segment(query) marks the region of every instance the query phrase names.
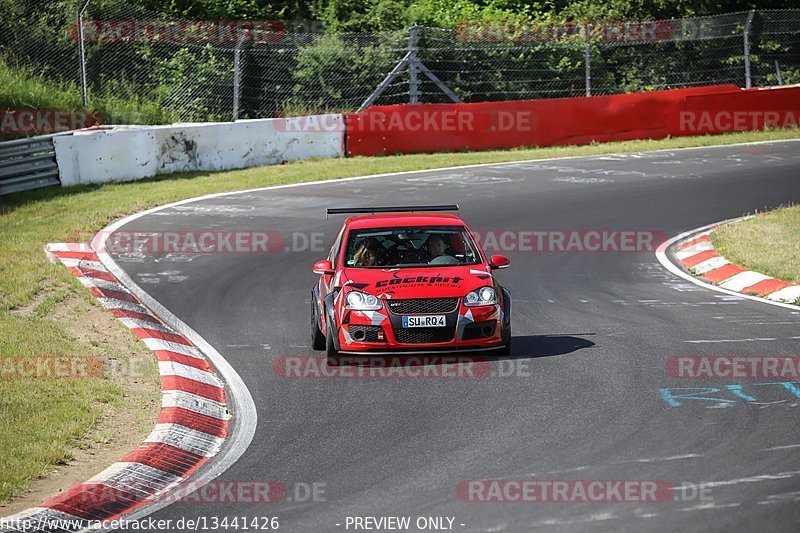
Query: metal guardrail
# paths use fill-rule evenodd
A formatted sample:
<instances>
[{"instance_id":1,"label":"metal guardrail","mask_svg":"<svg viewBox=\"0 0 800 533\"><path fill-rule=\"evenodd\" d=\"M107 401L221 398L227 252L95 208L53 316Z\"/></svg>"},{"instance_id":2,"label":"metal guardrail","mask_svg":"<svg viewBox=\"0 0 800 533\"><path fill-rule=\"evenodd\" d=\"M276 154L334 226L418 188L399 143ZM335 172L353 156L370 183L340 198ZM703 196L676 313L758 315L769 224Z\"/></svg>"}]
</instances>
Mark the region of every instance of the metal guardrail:
<instances>
[{"instance_id":1,"label":"metal guardrail","mask_svg":"<svg viewBox=\"0 0 800 533\"><path fill-rule=\"evenodd\" d=\"M60 184L53 139L57 134L46 135L4 142L0 142L0 195Z\"/></svg>"}]
</instances>

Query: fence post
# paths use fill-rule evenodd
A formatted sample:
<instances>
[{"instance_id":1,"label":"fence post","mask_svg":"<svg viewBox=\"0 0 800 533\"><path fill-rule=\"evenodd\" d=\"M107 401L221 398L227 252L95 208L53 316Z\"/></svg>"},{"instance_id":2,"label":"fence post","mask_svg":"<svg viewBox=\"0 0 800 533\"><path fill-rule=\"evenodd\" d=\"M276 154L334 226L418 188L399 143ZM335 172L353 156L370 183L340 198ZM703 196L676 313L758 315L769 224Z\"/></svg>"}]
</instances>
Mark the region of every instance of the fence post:
<instances>
[{"instance_id":1,"label":"fence post","mask_svg":"<svg viewBox=\"0 0 800 533\"><path fill-rule=\"evenodd\" d=\"M418 104L420 101L420 94L418 73L419 73L417 50L418 52L418 34L419 26L415 21L409 29L408 52L408 59L409 63L408 67L409 77L409 104Z\"/></svg>"},{"instance_id":2,"label":"fence post","mask_svg":"<svg viewBox=\"0 0 800 533\"><path fill-rule=\"evenodd\" d=\"M591 96L591 23L586 23L585 28L585 89L587 97Z\"/></svg>"},{"instance_id":3,"label":"fence post","mask_svg":"<svg viewBox=\"0 0 800 533\"><path fill-rule=\"evenodd\" d=\"M775 66L777 78L777 82L779 86L783 85L782 77L782 73L780 67L779 62L776 58L775 62Z\"/></svg>"},{"instance_id":4,"label":"fence post","mask_svg":"<svg viewBox=\"0 0 800 533\"><path fill-rule=\"evenodd\" d=\"M238 120L240 109L241 73L241 52L242 46L247 36L247 30L243 30L237 39L234 51L233 91L233 121Z\"/></svg>"},{"instance_id":5,"label":"fence post","mask_svg":"<svg viewBox=\"0 0 800 533\"><path fill-rule=\"evenodd\" d=\"M83 15L91 0L82 0L82 1L77 14L77 25L79 45L80 65L80 79L82 94L82 103L84 107L88 106L88 90L87 71L85 47L85 40L83 20Z\"/></svg>"},{"instance_id":6,"label":"fence post","mask_svg":"<svg viewBox=\"0 0 800 533\"><path fill-rule=\"evenodd\" d=\"M419 89L419 74L423 75L436 85L439 89L455 103L462 103L461 99L421 61L417 55L417 43L419 26L415 22L409 31L409 41L406 53L373 92L367 98L358 109L359 113L371 106L379 98L392 82L396 78L405 70L409 69L410 85L410 103L419 103L419 97L421 93Z\"/></svg>"},{"instance_id":7,"label":"fence post","mask_svg":"<svg viewBox=\"0 0 800 533\"><path fill-rule=\"evenodd\" d=\"M756 10L751 10L748 14L743 33L745 69L745 85L748 89L752 87L751 74L750 48L749 35L755 11Z\"/></svg>"}]
</instances>

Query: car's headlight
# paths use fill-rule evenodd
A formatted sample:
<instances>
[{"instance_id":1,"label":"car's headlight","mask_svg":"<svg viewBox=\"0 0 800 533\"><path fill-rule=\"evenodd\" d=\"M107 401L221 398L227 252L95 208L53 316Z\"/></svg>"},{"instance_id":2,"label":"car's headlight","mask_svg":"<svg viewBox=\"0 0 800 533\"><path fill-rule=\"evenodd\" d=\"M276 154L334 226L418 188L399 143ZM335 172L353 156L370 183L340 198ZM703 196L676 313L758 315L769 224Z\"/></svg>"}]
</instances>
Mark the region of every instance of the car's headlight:
<instances>
[{"instance_id":1,"label":"car's headlight","mask_svg":"<svg viewBox=\"0 0 800 533\"><path fill-rule=\"evenodd\" d=\"M367 311L373 311L382 309L382 305L379 299L373 295L354 290L348 293L346 298L347 308L354 310Z\"/></svg>"},{"instance_id":2,"label":"car's headlight","mask_svg":"<svg viewBox=\"0 0 800 533\"><path fill-rule=\"evenodd\" d=\"M497 303L497 300L495 290L491 287L482 287L467 294L464 300L464 304L467 306L476 306L493 305Z\"/></svg>"}]
</instances>

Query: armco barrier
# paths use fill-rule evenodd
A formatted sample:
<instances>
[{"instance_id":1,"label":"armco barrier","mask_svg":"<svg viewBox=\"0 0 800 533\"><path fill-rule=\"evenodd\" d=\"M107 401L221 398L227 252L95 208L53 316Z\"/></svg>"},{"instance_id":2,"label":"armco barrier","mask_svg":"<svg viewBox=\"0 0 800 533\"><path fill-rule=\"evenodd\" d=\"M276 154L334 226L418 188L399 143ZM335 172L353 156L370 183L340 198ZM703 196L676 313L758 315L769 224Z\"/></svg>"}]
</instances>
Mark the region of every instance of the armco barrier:
<instances>
[{"instance_id":1,"label":"armco barrier","mask_svg":"<svg viewBox=\"0 0 800 533\"><path fill-rule=\"evenodd\" d=\"M323 115L316 117L324 127L311 130L293 126L293 119L270 119L244 120L231 123L178 124L166 126L123 126L104 131L84 132L58 137L54 142L62 186L133 180L176 172L225 170L283 163L289 161L317 158L343 157L344 135L341 115Z\"/></svg>"},{"instance_id":2,"label":"armco barrier","mask_svg":"<svg viewBox=\"0 0 800 533\"><path fill-rule=\"evenodd\" d=\"M688 116L684 113L699 113L705 110L743 114L772 112L784 117L797 113L800 103L797 87L742 90L733 85L703 87L595 97L465 104L410 105L374 107L362 113L345 115L347 152L348 156L471 150L502 149L526 146L548 146L642 139L717 133L735 130L716 127L719 121L704 129L690 128L679 120ZM764 122L753 121L752 127L740 127L735 129L762 129Z\"/></svg>"},{"instance_id":3,"label":"armco barrier","mask_svg":"<svg viewBox=\"0 0 800 533\"><path fill-rule=\"evenodd\" d=\"M54 134L46 135L8 141L0 143L0 195L59 184L58 173L53 144Z\"/></svg>"}]
</instances>

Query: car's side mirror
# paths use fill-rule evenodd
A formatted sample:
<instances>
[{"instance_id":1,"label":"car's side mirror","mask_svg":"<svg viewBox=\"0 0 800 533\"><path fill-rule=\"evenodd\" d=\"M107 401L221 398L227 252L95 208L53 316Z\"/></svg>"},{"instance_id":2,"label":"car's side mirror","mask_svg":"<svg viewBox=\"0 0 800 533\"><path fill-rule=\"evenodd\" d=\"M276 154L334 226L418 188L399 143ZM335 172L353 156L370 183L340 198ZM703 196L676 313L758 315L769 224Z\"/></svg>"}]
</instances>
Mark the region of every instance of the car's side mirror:
<instances>
[{"instance_id":1,"label":"car's side mirror","mask_svg":"<svg viewBox=\"0 0 800 533\"><path fill-rule=\"evenodd\" d=\"M502 255L492 255L489 262L489 266L493 269L500 269L507 268L510 264L510 260L506 257Z\"/></svg>"},{"instance_id":2,"label":"car's side mirror","mask_svg":"<svg viewBox=\"0 0 800 533\"><path fill-rule=\"evenodd\" d=\"M317 274L323 275L327 274L329 275L334 273L333 265L330 260L326 259L322 260L316 262L313 267L313 272Z\"/></svg>"}]
</instances>

